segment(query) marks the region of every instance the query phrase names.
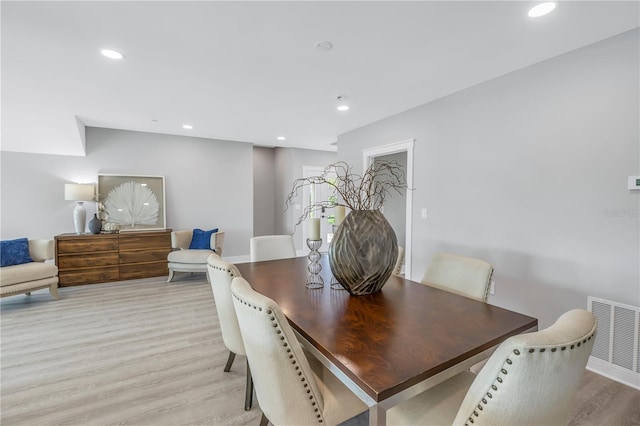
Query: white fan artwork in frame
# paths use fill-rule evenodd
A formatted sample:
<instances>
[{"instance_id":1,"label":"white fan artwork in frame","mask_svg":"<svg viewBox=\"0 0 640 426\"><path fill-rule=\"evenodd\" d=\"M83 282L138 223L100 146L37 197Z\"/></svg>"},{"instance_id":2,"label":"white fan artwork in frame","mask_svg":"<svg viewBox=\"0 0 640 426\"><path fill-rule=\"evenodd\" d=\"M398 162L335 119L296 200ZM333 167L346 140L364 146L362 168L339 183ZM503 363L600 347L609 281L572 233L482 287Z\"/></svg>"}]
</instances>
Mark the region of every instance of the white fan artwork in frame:
<instances>
[{"instance_id":1,"label":"white fan artwork in frame","mask_svg":"<svg viewBox=\"0 0 640 426\"><path fill-rule=\"evenodd\" d=\"M103 202L107 213L108 222L119 226L119 231L165 229L165 211L164 176L133 176L111 175L98 175L98 183L99 199Z\"/></svg>"}]
</instances>

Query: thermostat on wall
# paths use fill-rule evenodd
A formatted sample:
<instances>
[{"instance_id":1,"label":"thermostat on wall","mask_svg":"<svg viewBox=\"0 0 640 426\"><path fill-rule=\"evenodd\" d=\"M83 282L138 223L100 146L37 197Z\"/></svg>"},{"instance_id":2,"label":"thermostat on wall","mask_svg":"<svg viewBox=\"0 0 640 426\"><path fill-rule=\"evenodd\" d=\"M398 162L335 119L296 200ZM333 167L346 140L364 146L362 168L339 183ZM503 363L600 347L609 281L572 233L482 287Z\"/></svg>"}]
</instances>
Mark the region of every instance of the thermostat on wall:
<instances>
[{"instance_id":1,"label":"thermostat on wall","mask_svg":"<svg viewBox=\"0 0 640 426\"><path fill-rule=\"evenodd\" d=\"M635 189L640 190L640 176L629 176L628 179L628 189Z\"/></svg>"}]
</instances>

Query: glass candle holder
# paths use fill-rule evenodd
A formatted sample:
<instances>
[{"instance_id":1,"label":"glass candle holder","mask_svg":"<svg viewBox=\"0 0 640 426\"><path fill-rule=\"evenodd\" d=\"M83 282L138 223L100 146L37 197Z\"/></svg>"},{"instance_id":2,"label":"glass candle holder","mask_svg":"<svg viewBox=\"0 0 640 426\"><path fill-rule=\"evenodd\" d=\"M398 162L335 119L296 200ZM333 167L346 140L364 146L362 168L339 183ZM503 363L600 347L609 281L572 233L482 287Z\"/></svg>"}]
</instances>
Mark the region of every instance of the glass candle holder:
<instances>
[{"instance_id":1,"label":"glass candle holder","mask_svg":"<svg viewBox=\"0 0 640 426\"><path fill-rule=\"evenodd\" d=\"M308 255L309 263L308 268L309 274L307 278L305 286L311 289L318 289L324 287L324 280L319 274L322 269L320 262L321 255L318 250L322 245L322 240L315 240L307 239L306 241L310 251Z\"/></svg>"}]
</instances>

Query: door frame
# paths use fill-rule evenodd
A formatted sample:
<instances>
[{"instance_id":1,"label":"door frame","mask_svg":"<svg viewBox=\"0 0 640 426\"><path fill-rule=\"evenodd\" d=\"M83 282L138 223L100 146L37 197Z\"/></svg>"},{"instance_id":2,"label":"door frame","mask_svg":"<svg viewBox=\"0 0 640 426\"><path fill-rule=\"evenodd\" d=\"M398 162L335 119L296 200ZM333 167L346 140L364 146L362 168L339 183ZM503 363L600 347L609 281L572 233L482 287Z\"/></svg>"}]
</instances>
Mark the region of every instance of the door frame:
<instances>
[{"instance_id":1,"label":"door frame","mask_svg":"<svg viewBox=\"0 0 640 426\"><path fill-rule=\"evenodd\" d=\"M406 193L405 244L405 277L411 280L412 264L412 229L413 181L414 156L413 155L415 142L415 138L404 140L368 149L363 150L363 173L373 162L376 157L402 152L406 152L407 156L407 167L406 174L407 188Z\"/></svg>"}]
</instances>

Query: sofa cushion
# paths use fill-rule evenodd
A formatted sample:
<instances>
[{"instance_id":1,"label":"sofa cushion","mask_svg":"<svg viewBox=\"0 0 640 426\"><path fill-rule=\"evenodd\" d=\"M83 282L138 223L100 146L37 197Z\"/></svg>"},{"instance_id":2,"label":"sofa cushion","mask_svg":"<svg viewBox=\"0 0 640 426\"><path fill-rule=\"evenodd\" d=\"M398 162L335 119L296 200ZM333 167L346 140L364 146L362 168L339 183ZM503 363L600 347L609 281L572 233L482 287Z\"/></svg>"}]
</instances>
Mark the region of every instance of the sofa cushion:
<instances>
[{"instance_id":1,"label":"sofa cushion","mask_svg":"<svg viewBox=\"0 0 640 426\"><path fill-rule=\"evenodd\" d=\"M30 257L28 239L26 238L19 238L21 239L7 240L0 241L0 266L3 267L14 265L18 265L26 263L33 262L32 258Z\"/></svg>"},{"instance_id":2,"label":"sofa cushion","mask_svg":"<svg viewBox=\"0 0 640 426\"><path fill-rule=\"evenodd\" d=\"M207 259L210 254L214 253L210 250L180 250L169 253L167 258L169 263L177 263L198 264L202 264L206 266Z\"/></svg>"},{"instance_id":3,"label":"sofa cushion","mask_svg":"<svg viewBox=\"0 0 640 426\"><path fill-rule=\"evenodd\" d=\"M192 238L189 249L207 249L207 250L211 249L210 245L211 235L214 233L218 232L218 228L213 229L206 231L197 228L193 230Z\"/></svg>"},{"instance_id":4,"label":"sofa cushion","mask_svg":"<svg viewBox=\"0 0 640 426\"><path fill-rule=\"evenodd\" d=\"M0 286L7 286L25 282L38 280L57 276L58 272L58 267L51 263L32 262L23 264L4 267L0 270Z\"/></svg>"}]
</instances>

